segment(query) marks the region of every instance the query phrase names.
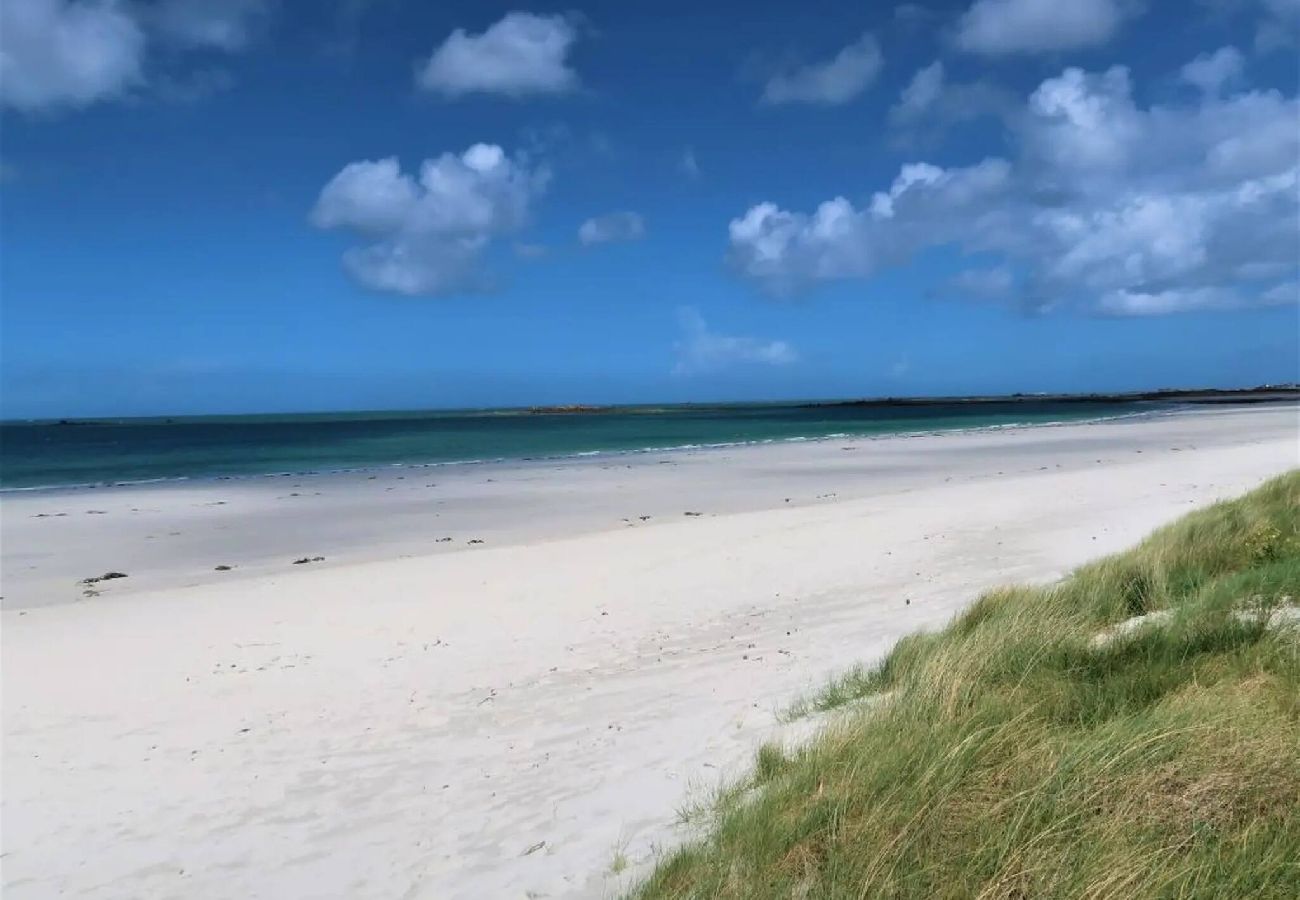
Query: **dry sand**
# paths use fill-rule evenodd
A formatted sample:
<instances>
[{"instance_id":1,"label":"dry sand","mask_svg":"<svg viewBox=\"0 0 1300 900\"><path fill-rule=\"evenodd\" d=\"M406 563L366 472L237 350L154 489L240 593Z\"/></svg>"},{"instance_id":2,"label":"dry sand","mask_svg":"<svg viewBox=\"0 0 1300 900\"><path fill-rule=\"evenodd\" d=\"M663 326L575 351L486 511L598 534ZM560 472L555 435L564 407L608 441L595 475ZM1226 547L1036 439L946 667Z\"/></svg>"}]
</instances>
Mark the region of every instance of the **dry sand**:
<instances>
[{"instance_id":1,"label":"dry sand","mask_svg":"<svg viewBox=\"0 0 1300 900\"><path fill-rule=\"evenodd\" d=\"M1297 407L1197 412L1097 424L876 440L830 441L552 463L389 470L379 473L7 495L3 502L3 883L6 900L67 895L96 898L555 897L613 895L663 847L681 839L674 810L740 767L775 726L776 711L841 667L880 656L903 633L942 624L987 585L1052 578L1096 555L1119 549L1190 508L1241 492L1297 463ZM79 579L111 570L128 573L85 598ZM619 877L609 871L619 855L633 863Z\"/></svg>"}]
</instances>

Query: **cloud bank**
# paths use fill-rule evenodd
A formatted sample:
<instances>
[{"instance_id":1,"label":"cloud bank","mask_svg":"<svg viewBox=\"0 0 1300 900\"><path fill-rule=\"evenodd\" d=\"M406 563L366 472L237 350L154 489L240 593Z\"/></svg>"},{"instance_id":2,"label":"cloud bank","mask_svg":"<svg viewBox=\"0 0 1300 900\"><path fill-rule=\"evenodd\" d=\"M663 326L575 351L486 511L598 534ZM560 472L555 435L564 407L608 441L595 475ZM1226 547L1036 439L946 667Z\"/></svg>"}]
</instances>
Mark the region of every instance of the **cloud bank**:
<instances>
[{"instance_id":1,"label":"cloud bank","mask_svg":"<svg viewBox=\"0 0 1300 900\"><path fill-rule=\"evenodd\" d=\"M729 224L730 258L737 271L772 293L790 293L827 280L869 277L928 248L948 245L1016 271L1016 304L1037 311L1068 304L1111 315L1149 315L1201 309L1238 308L1277 302L1297 273L1296 247L1300 245L1300 131L1294 126L1300 111L1296 99L1271 90L1220 95L1221 77L1193 103L1140 107L1133 99L1128 70L1119 66L1092 74L1073 67L1041 83L1013 121L1013 158L991 158L967 167L943 168L925 163L905 164L891 185L860 204L837 196L808 213L784 210L770 201L755 205Z\"/></svg>"}]
</instances>

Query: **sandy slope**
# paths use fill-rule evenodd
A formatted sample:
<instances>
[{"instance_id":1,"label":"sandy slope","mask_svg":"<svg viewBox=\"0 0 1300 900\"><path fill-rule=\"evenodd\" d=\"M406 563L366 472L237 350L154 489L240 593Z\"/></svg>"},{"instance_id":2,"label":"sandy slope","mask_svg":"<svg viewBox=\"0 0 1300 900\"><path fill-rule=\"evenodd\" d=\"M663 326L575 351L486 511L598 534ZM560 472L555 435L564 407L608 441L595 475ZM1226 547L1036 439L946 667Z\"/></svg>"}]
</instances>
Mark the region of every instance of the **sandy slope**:
<instances>
[{"instance_id":1,"label":"sandy slope","mask_svg":"<svg viewBox=\"0 0 1300 900\"><path fill-rule=\"evenodd\" d=\"M4 897L425 897L603 896L621 883L606 873L617 852L643 865L658 844L674 841L673 813L693 789L742 764L774 724L773 711L838 667L878 655L907 630L942 623L984 585L1053 576L1090 557L1122 547L1191 506L1238 493L1298 462L1295 407L1190 414L1147 420L939 437L771 446L705 453L448 472L409 486L413 472L306 480L296 492L265 481L9 497L4 500ZM131 576L78 603L77 578L119 566ZM293 567L288 560L310 552L327 562ZM232 573L213 573L217 561L241 566Z\"/></svg>"}]
</instances>

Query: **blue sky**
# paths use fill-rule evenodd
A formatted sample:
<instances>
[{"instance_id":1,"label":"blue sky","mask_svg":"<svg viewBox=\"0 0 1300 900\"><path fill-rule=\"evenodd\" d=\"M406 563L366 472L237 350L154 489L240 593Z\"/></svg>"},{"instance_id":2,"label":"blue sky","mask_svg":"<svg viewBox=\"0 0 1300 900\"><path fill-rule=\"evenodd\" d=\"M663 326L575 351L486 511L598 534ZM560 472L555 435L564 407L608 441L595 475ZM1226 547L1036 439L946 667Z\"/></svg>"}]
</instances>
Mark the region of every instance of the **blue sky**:
<instances>
[{"instance_id":1,"label":"blue sky","mask_svg":"<svg viewBox=\"0 0 1300 900\"><path fill-rule=\"evenodd\" d=\"M260 0L162 0L150 3L8 0L0 12L0 268L3 414L11 417L1120 389L1294 381L1299 369L1297 0L1077 0L977 0L924 4L605 2L583 6L357 0L332 4Z\"/></svg>"}]
</instances>

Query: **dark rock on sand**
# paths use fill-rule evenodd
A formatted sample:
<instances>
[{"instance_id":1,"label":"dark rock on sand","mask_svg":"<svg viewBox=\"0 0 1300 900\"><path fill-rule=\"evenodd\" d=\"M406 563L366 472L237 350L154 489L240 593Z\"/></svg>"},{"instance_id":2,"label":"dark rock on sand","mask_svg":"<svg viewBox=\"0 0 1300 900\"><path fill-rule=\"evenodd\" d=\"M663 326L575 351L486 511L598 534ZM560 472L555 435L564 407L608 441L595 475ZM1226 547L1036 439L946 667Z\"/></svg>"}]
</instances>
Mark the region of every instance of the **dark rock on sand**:
<instances>
[{"instance_id":1,"label":"dark rock on sand","mask_svg":"<svg viewBox=\"0 0 1300 900\"><path fill-rule=\"evenodd\" d=\"M109 580L124 578L129 577L124 573L111 571L99 576L89 577L82 580L81 583L89 585Z\"/></svg>"}]
</instances>

